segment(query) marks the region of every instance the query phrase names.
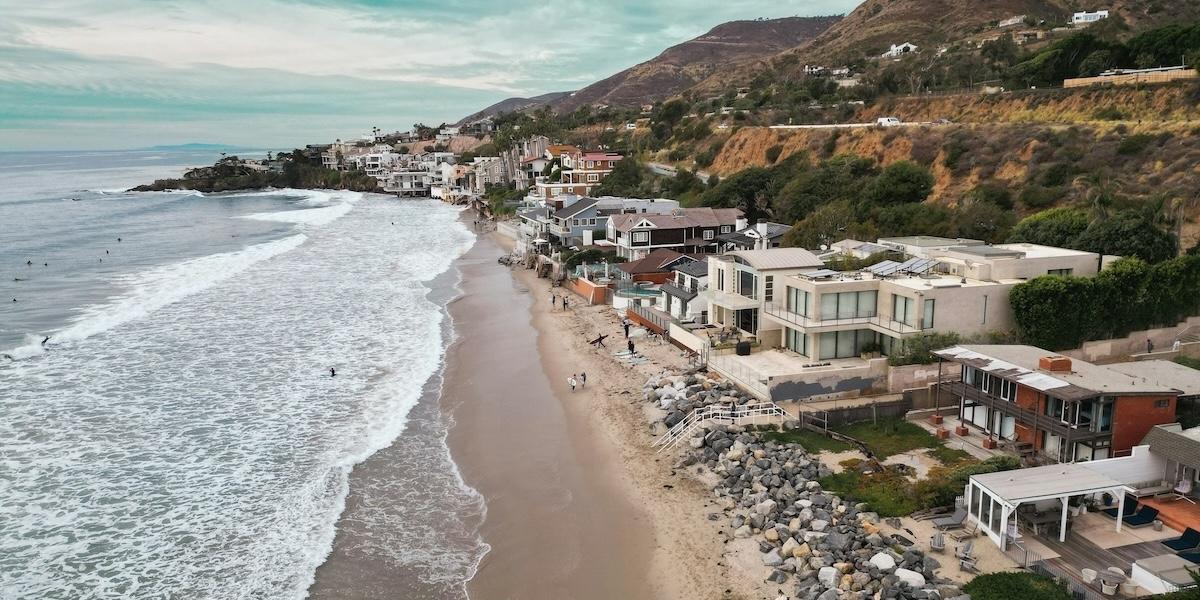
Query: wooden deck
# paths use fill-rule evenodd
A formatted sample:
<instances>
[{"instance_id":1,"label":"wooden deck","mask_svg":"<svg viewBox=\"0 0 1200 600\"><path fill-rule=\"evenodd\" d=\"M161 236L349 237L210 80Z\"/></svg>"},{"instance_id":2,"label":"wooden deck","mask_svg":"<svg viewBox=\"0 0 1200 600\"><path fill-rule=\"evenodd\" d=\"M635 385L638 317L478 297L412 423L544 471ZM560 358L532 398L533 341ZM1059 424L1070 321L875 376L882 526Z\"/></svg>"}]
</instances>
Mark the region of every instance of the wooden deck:
<instances>
[{"instance_id":1,"label":"wooden deck","mask_svg":"<svg viewBox=\"0 0 1200 600\"><path fill-rule=\"evenodd\" d=\"M1167 526L1180 532L1190 527L1200 531L1200 504L1193 504L1188 501L1164 496L1159 498L1144 498L1139 501L1143 504L1154 507L1160 511L1159 518Z\"/></svg>"},{"instance_id":2,"label":"wooden deck","mask_svg":"<svg viewBox=\"0 0 1200 600\"><path fill-rule=\"evenodd\" d=\"M1098 581L1090 584L1084 582L1081 571L1084 567L1101 573L1112 567L1120 568L1126 575L1130 574L1134 561L1170 553L1170 549L1156 541L1140 543L1106 549L1099 547L1080 535L1071 532L1065 542L1059 542L1055 539L1039 538L1039 542L1053 550L1059 556L1045 561L1049 567L1070 579L1072 588L1087 590L1089 597L1102 597L1101 585ZM1117 597L1123 596L1119 592Z\"/></svg>"}]
</instances>

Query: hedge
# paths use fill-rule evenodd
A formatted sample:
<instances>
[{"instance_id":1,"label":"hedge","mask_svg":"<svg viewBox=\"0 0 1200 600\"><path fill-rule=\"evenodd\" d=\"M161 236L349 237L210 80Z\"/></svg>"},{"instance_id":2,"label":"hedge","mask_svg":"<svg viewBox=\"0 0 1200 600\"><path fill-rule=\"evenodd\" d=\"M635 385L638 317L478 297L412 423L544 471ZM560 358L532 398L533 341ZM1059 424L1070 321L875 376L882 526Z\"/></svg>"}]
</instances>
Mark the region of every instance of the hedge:
<instances>
[{"instance_id":1,"label":"hedge","mask_svg":"<svg viewBox=\"0 0 1200 600\"><path fill-rule=\"evenodd\" d=\"M1189 316L1200 314L1200 256L1184 255L1152 265L1136 258L1123 258L1092 278L1065 276L1042 276L1014 286L1010 293L1010 300L1021 341L1051 350L1073 349L1088 341L1123 337L1134 331L1175 325Z\"/></svg>"}]
</instances>

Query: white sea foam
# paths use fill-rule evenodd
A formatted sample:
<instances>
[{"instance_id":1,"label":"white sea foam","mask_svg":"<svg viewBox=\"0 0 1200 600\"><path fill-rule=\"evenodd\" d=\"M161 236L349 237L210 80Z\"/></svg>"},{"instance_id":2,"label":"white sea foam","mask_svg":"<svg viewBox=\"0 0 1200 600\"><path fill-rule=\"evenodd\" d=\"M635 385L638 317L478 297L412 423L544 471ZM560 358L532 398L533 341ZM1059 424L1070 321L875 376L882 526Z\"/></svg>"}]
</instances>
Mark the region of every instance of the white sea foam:
<instances>
[{"instance_id":1,"label":"white sea foam","mask_svg":"<svg viewBox=\"0 0 1200 600\"><path fill-rule=\"evenodd\" d=\"M449 208L437 203L403 203L371 197L340 220L276 242L297 244L268 257L227 259L224 264L203 263L131 284L164 291L212 272L223 274L144 313L117 300L93 318L133 312L136 316L94 330L40 358L0 370L0 429L0 576L0 597L75 598L302 598L333 543L335 520L344 508L350 468L404 432L426 380L438 370L443 352L443 308L427 299L425 282L447 269L472 239ZM423 537L390 547L397 564L420 562L456 581L469 578L477 563L476 552L453 547L439 553L440 531L414 526ZM426 516L397 501L389 515L419 521ZM429 496L423 486L438 476L402 482L413 497ZM162 294L141 293L152 305ZM339 371L334 379L325 374L331 365ZM392 538L371 542L387 547Z\"/></svg>"},{"instance_id":2,"label":"white sea foam","mask_svg":"<svg viewBox=\"0 0 1200 600\"><path fill-rule=\"evenodd\" d=\"M245 219L291 223L299 225L318 226L327 225L348 213L352 208L354 203L362 199L362 194L355 192L339 192L335 194L318 191L305 192L306 197L300 200L298 204L317 207L295 210L258 213L241 216ZM296 190L287 189L261 193L255 195L277 195L281 196L296 195Z\"/></svg>"}]
</instances>

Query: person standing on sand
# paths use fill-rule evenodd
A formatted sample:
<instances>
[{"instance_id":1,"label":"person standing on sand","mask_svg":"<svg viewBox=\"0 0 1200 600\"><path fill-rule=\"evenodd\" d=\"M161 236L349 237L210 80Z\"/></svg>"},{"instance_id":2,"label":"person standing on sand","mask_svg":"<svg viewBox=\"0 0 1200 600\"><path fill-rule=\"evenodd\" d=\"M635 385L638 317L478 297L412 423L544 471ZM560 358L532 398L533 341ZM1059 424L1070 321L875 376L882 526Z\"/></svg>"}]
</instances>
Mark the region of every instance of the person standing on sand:
<instances>
[{"instance_id":1,"label":"person standing on sand","mask_svg":"<svg viewBox=\"0 0 1200 600\"><path fill-rule=\"evenodd\" d=\"M587 378L586 372L581 372L580 375L580 387L586 388Z\"/></svg>"},{"instance_id":2,"label":"person standing on sand","mask_svg":"<svg viewBox=\"0 0 1200 600\"><path fill-rule=\"evenodd\" d=\"M574 374L572 374L567 381L571 389L572 393L574 393L578 383L576 378Z\"/></svg>"},{"instance_id":3,"label":"person standing on sand","mask_svg":"<svg viewBox=\"0 0 1200 600\"><path fill-rule=\"evenodd\" d=\"M624 319L623 322L624 334L626 338L630 338L630 331L631 323L628 319Z\"/></svg>"},{"instance_id":4,"label":"person standing on sand","mask_svg":"<svg viewBox=\"0 0 1200 600\"><path fill-rule=\"evenodd\" d=\"M566 296L563 296L562 298L563 310L568 310L568 300Z\"/></svg>"},{"instance_id":5,"label":"person standing on sand","mask_svg":"<svg viewBox=\"0 0 1200 600\"><path fill-rule=\"evenodd\" d=\"M631 355L635 353L635 345L633 340L630 338L627 342L627 347L628 351Z\"/></svg>"}]
</instances>

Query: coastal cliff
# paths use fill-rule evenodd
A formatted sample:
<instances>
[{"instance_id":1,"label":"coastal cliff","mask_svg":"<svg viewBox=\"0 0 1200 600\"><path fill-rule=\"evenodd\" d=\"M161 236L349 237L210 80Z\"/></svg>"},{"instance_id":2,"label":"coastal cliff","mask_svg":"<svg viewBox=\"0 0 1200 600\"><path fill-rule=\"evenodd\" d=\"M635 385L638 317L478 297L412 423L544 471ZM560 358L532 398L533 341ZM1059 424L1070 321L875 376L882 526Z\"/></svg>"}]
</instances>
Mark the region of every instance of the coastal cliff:
<instances>
[{"instance_id":1,"label":"coastal cliff","mask_svg":"<svg viewBox=\"0 0 1200 600\"><path fill-rule=\"evenodd\" d=\"M361 171L342 172L326 169L299 156L284 158L287 154L281 154L282 168L278 170L258 170L236 157L225 157L212 166L195 168L185 172L182 178L162 179L133 188L129 191L162 191L176 189L185 189L206 192L221 192L272 187L306 189L333 189L366 192L383 192L377 180Z\"/></svg>"}]
</instances>

